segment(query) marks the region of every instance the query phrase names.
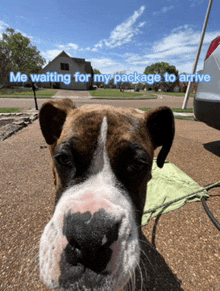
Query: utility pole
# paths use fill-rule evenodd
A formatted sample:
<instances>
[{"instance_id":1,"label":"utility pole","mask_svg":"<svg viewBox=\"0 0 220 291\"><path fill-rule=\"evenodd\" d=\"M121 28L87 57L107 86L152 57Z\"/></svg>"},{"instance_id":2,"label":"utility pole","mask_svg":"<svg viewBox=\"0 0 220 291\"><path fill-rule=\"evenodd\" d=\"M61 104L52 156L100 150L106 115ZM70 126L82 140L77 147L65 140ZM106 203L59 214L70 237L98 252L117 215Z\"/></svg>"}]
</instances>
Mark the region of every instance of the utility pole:
<instances>
[{"instance_id":1,"label":"utility pole","mask_svg":"<svg viewBox=\"0 0 220 291\"><path fill-rule=\"evenodd\" d=\"M197 53L195 60L195 61L192 74L196 74L195 73L197 66L201 50L203 43L204 38L209 17L213 0L210 0L209 3L205 19L203 27L202 34L201 36L199 45ZM191 89L191 81L189 80L188 84L187 89L184 100L182 107L182 109L187 109L187 105Z\"/></svg>"}]
</instances>

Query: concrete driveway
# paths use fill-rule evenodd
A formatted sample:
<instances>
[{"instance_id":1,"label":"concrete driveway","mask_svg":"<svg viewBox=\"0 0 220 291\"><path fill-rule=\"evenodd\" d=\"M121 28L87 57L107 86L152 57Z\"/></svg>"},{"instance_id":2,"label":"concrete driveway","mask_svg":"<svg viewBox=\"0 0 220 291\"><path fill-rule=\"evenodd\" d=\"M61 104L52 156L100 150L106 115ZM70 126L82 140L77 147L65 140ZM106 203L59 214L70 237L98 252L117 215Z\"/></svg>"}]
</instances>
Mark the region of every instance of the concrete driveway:
<instances>
[{"instance_id":1,"label":"concrete driveway","mask_svg":"<svg viewBox=\"0 0 220 291\"><path fill-rule=\"evenodd\" d=\"M57 99L64 98L69 98L74 99L83 98L88 99L92 98L92 97L88 91L84 91L68 90L60 90L52 97L55 98L59 98Z\"/></svg>"}]
</instances>

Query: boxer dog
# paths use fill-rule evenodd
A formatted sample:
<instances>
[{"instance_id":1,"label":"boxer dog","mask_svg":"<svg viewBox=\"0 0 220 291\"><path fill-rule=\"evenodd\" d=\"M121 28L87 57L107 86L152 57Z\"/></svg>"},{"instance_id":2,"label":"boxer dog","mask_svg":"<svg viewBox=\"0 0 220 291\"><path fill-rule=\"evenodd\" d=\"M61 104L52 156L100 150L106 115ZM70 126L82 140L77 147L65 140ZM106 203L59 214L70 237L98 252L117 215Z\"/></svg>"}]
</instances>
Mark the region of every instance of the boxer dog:
<instances>
[{"instance_id":1,"label":"boxer dog","mask_svg":"<svg viewBox=\"0 0 220 291\"><path fill-rule=\"evenodd\" d=\"M161 145L161 149L157 158L157 166L162 167L171 147L174 136L174 120L172 111L167 107L160 107L144 113L134 109L127 109L98 105L85 105L77 108L69 98L57 101L47 101L41 108L39 117L41 129L46 142L49 146L53 164L53 170L56 189L55 207L53 215L45 228L40 241L40 274L43 281L49 288L71 291L77 290L100 291L109 291L128 290L128 284L139 266L141 251L141 220L146 198L147 183L151 178L151 169L155 149ZM140 290L132 286L132 290Z\"/></svg>"}]
</instances>

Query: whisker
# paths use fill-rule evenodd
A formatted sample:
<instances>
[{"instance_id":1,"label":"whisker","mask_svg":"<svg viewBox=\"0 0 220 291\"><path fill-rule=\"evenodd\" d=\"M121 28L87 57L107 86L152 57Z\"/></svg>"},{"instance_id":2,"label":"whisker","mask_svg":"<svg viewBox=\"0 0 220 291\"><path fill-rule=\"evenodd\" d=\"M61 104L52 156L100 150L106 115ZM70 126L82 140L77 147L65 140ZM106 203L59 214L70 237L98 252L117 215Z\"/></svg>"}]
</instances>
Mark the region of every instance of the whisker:
<instances>
[{"instance_id":1,"label":"whisker","mask_svg":"<svg viewBox=\"0 0 220 291\"><path fill-rule=\"evenodd\" d=\"M138 266L137 264L139 270L141 285L141 291L142 291L143 287L143 276L141 267L139 263L138 262Z\"/></svg>"},{"instance_id":2,"label":"whisker","mask_svg":"<svg viewBox=\"0 0 220 291\"><path fill-rule=\"evenodd\" d=\"M150 246L151 247L153 247L151 243L146 240L140 239L139 240L139 241L144 243Z\"/></svg>"},{"instance_id":3,"label":"whisker","mask_svg":"<svg viewBox=\"0 0 220 291\"><path fill-rule=\"evenodd\" d=\"M147 271L145 267L145 265L142 259L140 259L140 265L141 263L143 267L141 268L143 273L144 270L144 278L146 278L147 278ZM143 278L143 283L144 281L144 280Z\"/></svg>"}]
</instances>

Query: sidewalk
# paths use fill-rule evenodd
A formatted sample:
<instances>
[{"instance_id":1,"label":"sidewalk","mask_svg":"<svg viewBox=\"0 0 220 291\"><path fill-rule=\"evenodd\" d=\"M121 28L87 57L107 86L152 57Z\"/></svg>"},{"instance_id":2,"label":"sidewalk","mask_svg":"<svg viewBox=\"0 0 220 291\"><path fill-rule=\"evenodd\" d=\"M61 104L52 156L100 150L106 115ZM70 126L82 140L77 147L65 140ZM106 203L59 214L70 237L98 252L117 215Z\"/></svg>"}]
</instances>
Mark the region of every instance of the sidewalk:
<instances>
[{"instance_id":1,"label":"sidewalk","mask_svg":"<svg viewBox=\"0 0 220 291\"><path fill-rule=\"evenodd\" d=\"M56 99L57 98L62 99L60 98L64 98L77 99L75 100L80 99L91 99L92 97L88 91L84 91L68 90L60 90L52 97Z\"/></svg>"},{"instance_id":2,"label":"sidewalk","mask_svg":"<svg viewBox=\"0 0 220 291\"><path fill-rule=\"evenodd\" d=\"M1 276L0 290L11 291L43 291L47 290L39 280L38 251L40 236L53 211L54 201L54 191L50 157L43 138L40 132L38 121L37 121L6 140L0 143L1 200L0 212L1 228L1 253L0 257L1 267ZM184 291L195 291L220 290L220 233L213 225L206 214L201 203L189 203L178 210L161 216L159 220L152 219L148 225L143 229L150 243L154 236L157 249L162 255L174 274L182 281L182 287ZM220 131L211 128L202 123L176 120L176 135L173 147L167 159L184 171L202 186L212 183L220 180ZM210 191L211 198L208 202L209 208L220 222L220 189L215 189ZM166 274L155 274L155 276L166 276Z\"/></svg>"}]
</instances>

